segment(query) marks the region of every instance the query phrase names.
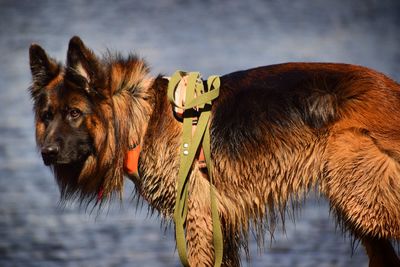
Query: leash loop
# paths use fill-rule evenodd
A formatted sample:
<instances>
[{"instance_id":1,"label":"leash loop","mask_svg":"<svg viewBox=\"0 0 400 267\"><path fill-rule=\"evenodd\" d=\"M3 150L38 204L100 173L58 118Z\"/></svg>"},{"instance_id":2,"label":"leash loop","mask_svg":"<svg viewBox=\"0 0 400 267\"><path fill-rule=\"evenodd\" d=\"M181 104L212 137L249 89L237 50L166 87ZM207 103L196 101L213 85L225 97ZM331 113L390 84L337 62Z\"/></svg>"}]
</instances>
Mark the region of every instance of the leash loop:
<instances>
[{"instance_id":1,"label":"leash loop","mask_svg":"<svg viewBox=\"0 0 400 267\"><path fill-rule=\"evenodd\" d=\"M204 153L210 181L210 192L211 212L213 228L214 262L214 267L218 267L222 265L223 249L223 239L220 220L218 212L217 202L215 188L212 173L212 167L210 147L210 133L209 126L212 101L218 97L220 86L220 80L218 76L210 76L207 81L207 88L205 89L199 72L190 72L176 71L169 81L168 88L168 98L175 108L183 109L183 125L182 144L180 158L180 165L177 183L177 194L174 213L174 218L176 230L176 239L178 252L181 262L185 267L189 265L187 257L187 249L185 237L185 225L188 209L187 205L190 171L199 147L202 146ZM184 78L187 79L186 96L182 103L177 103L176 98L176 91L179 84ZM192 125L197 119L197 125L196 130L192 134ZM192 112L193 108L199 112Z\"/></svg>"}]
</instances>

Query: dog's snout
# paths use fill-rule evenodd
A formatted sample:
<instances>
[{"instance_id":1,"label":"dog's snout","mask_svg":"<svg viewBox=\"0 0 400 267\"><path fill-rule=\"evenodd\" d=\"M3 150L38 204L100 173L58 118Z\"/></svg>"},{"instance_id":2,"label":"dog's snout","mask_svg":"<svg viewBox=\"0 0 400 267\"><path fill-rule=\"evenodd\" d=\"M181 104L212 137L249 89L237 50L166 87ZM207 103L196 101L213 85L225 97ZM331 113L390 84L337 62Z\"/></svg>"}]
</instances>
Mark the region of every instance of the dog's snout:
<instances>
[{"instance_id":1,"label":"dog's snout","mask_svg":"<svg viewBox=\"0 0 400 267\"><path fill-rule=\"evenodd\" d=\"M43 159L45 164L48 165L54 162L59 152L59 146L55 144L51 144L53 145L47 145L42 147L41 152Z\"/></svg>"}]
</instances>

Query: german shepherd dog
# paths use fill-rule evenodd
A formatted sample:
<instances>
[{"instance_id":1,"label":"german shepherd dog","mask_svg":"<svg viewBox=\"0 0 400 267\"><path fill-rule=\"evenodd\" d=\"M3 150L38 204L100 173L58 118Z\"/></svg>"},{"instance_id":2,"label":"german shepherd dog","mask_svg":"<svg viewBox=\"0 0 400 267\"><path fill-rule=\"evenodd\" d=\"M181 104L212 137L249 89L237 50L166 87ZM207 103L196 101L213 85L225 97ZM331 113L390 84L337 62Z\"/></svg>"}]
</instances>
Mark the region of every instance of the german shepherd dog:
<instances>
[{"instance_id":1,"label":"german shepherd dog","mask_svg":"<svg viewBox=\"0 0 400 267\"><path fill-rule=\"evenodd\" d=\"M273 231L275 224L280 222L307 192L315 188L327 198L339 225L363 244L369 257L369 266L400 266L400 260L390 241L400 240L400 85L384 75L365 67L343 64L317 63L287 63L241 71L221 76L220 96L213 102L210 130L211 134L211 152L217 203L224 239L223 266L240 266L239 250L247 247L247 239L250 228L254 229L261 240L266 230ZM151 77L146 63L134 54L126 58L110 53L99 59L78 37L70 39L65 66L52 59L37 43L30 46L30 65L33 81L29 90L34 103L37 144L45 165L51 168L59 185L62 199L78 199L84 203L98 205L114 196L120 195L124 185L124 158L130 147L140 144L141 150L138 167L140 176L130 176L139 195L166 218L173 218L182 130L182 123L177 119L167 98L168 79L162 76ZM190 266L212 266L214 259L212 225L210 202L209 180L201 172L197 161L191 168L186 224L186 239Z\"/></svg>"}]
</instances>

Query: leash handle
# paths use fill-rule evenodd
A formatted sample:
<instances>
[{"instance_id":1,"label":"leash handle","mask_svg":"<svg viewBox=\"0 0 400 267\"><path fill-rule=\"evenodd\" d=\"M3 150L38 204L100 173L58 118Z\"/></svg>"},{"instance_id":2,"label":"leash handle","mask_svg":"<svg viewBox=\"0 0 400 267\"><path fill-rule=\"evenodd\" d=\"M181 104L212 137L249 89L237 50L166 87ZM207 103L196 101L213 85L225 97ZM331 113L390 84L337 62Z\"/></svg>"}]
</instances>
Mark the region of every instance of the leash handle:
<instances>
[{"instance_id":1,"label":"leash handle","mask_svg":"<svg viewBox=\"0 0 400 267\"><path fill-rule=\"evenodd\" d=\"M197 152L200 145L203 146L207 167L210 179L210 193L211 211L213 227L213 241L215 258L214 267L221 267L223 255L223 239L221 226L216 199L216 194L212 176L212 166L210 148L210 133L209 126L212 100L216 99L219 95L220 81L218 76L210 76L207 81L207 91L204 90L203 83L198 72L192 72L188 73L181 71L176 71L169 81L168 88L168 98L174 106L184 110L183 115L183 132L182 137L181 160L177 183L177 194L174 213L177 246L178 252L181 262L185 267L189 265L187 257L187 249L185 237L185 225L188 209L187 205L190 171ZM181 81L184 77L187 77L187 83L185 105L176 103L175 96L175 92ZM197 126L193 135L192 133L192 127L195 114L188 111L193 108L197 108L200 114L198 118Z\"/></svg>"},{"instance_id":2,"label":"leash handle","mask_svg":"<svg viewBox=\"0 0 400 267\"><path fill-rule=\"evenodd\" d=\"M168 86L168 97L171 103L176 107L185 110L191 109L195 107L202 107L205 103L210 103L219 96L220 84L220 80L218 76L214 75L208 78L207 83L208 91L204 92L202 83L200 79L200 75L199 72L192 72L188 73L181 71L176 71L170 79ZM188 84L186 90L186 94L194 92L198 93L196 97L189 97L189 95L186 96L186 101L188 101L184 105L176 102L175 92L181 80L184 76L188 76Z\"/></svg>"}]
</instances>

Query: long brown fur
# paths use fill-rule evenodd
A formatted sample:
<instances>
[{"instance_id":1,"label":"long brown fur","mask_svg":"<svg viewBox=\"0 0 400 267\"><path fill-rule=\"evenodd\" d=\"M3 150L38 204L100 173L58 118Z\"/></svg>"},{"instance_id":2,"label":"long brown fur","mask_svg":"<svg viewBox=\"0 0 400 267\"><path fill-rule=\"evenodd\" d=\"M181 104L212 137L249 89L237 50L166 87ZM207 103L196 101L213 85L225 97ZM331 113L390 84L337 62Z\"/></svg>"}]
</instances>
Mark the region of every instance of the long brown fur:
<instances>
[{"instance_id":1,"label":"long brown fur","mask_svg":"<svg viewBox=\"0 0 400 267\"><path fill-rule=\"evenodd\" d=\"M276 223L280 220L284 222L285 214L303 198L308 191L315 188L328 199L340 225L363 243L370 258L370 266L400 266L400 262L389 240L400 240L400 85L380 73L363 67L343 64L301 63L290 63L257 68L221 76L220 96L213 104L211 130L211 146L218 206L224 234L224 266L240 266L239 249L247 246L247 232L254 226L261 242L266 230L273 232ZM131 177L138 193L156 210L167 218L171 218L174 210L182 126L180 121L175 118L166 94L168 80L160 76L152 78L144 61L132 55L126 59L117 56L107 56L100 60L82 42L77 36L70 40L66 68L62 67L49 57L36 44L31 47L31 64L33 84L30 90L35 103L37 143L40 149L51 134L39 115L46 105L56 105L55 110L77 103L84 112L79 127L89 134L93 149L83 161L69 165L52 165L64 197L75 196L84 201L104 201L115 193L120 194L123 186L123 163L126 152L134 143L142 146L139 164L140 178ZM208 181L195 163L191 172L186 230L190 266L211 266L213 262L212 227ZM101 188L107 197L95 200Z\"/></svg>"}]
</instances>

